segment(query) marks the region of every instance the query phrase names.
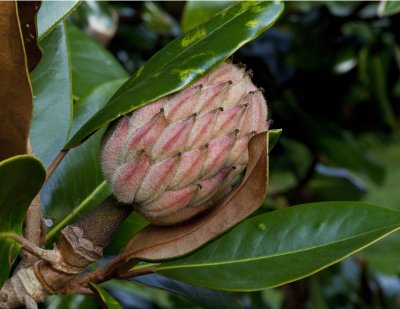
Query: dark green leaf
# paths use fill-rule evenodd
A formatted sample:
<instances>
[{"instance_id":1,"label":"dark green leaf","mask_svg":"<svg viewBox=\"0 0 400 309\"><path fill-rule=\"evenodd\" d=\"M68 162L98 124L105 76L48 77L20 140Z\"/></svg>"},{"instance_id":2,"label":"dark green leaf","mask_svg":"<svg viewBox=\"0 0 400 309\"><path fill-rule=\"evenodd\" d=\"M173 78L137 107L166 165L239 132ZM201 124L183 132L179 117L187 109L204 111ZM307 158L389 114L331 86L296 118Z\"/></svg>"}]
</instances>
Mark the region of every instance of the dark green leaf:
<instances>
[{"instance_id":1,"label":"dark green leaf","mask_svg":"<svg viewBox=\"0 0 400 309\"><path fill-rule=\"evenodd\" d=\"M331 265L400 228L400 213L395 211L364 203L350 202L327 202L301 205L260 215L246 220L224 235L196 252L183 258L174 260L162 264L155 270L166 276L193 284L216 289L242 291L258 290L284 284L305 277Z\"/></svg>"},{"instance_id":2,"label":"dark green leaf","mask_svg":"<svg viewBox=\"0 0 400 309\"><path fill-rule=\"evenodd\" d=\"M43 39L51 30L55 28L58 23L59 23L79 5L80 1L72 0L70 1L42 1L41 7L37 16L37 23L39 40Z\"/></svg>"},{"instance_id":3,"label":"dark green leaf","mask_svg":"<svg viewBox=\"0 0 400 309\"><path fill-rule=\"evenodd\" d=\"M213 17L218 13L224 9L228 7L233 5L234 1L228 1L187 1L184 8L181 21L181 27L184 32L186 32L194 28L207 21Z\"/></svg>"},{"instance_id":4,"label":"dark green leaf","mask_svg":"<svg viewBox=\"0 0 400 309\"><path fill-rule=\"evenodd\" d=\"M33 157L26 155L20 155L0 162L0 234L13 232L22 235L22 227L26 211L31 202L38 192L45 181L46 175L46 171L40 161ZM14 241L6 240L0 237L0 286L2 286L9 273L11 265L18 251L19 247Z\"/></svg>"},{"instance_id":5,"label":"dark green leaf","mask_svg":"<svg viewBox=\"0 0 400 309\"><path fill-rule=\"evenodd\" d=\"M111 193L106 181L103 178L100 167L99 148L101 138L104 131L100 130L87 141L79 147L71 150L66 156L50 179L46 184L41 193L42 205L44 216L52 219L55 224L50 230L47 235L47 241L51 242L61 229L86 213L98 205L108 197Z\"/></svg>"},{"instance_id":6,"label":"dark green leaf","mask_svg":"<svg viewBox=\"0 0 400 309\"><path fill-rule=\"evenodd\" d=\"M195 286L171 279L155 274L142 276L131 279L131 280L150 286L172 292L185 297L202 308L211 309L237 309L241 307L234 297L228 293Z\"/></svg>"},{"instance_id":7,"label":"dark green leaf","mask_svg":"<svg viewBox=\"0 0 400 309\"><path fill-rule=\"evenodd\" d=\"M84 97L74 104L74 116L72 125L71 136L75 133L100 109L105 105L112 96L118 89L128 78L120 78L122 79L111 80L103 83L94 88Z\"/></svg>"},{"instance_id":8,"label":"dark green leaf","mask_svg":"<svg viewBox=\"0 0 400 309\"><path fill-rule=\"evenodd\" d=\"M98 285L93 283L91 283L92 291L93 289L95 293L107 308L112 309L122 309L121 305L119 304L117 300L110 295L105 289Z\"/></svg>"},{"instance_id":9,"label":"dark green leaf","mask_svg":"<svg viewBox=\"0 0 400 309\"><path fill-rule=\"evenodd\" d=\"M282 129L276 129L272 130L269 130L268 133L268 152L270 152L274 147L278 141L280 136L282 132Z\"/></svg>"},{"instance_id":10,"label":"dark green leaf","mask_svg":"<svg viewBox=\"0 0 400 309\"><path fill-rule=\"evenodd\" d=\"M75 145L88 135L118 117L142 106L156 99L181 89L200 77L233 54L237 49L270 27L283 11L283 3L269 2L243 2L220 14L205 24L185 34L172 42L156 54L123 85L106 106L87 122L72 138L65 147L69 148ZM228 41L226 38L228 31L231 35Z\"/></svg>"},{"instance_id":11,"label":"dark green leaf","mask_svg":"<svg viewBox=\"0 0 400 309\"><path fill-rule=\"evenodd\" d=\"M72 67L73 91L74 96L80 99L87 95L97 87L102 84L111 80L127 77L127 73L110 52L91 39L85 34L71 24L67 24L67 29L70 51Z\"/></svg>"},{"instance_id":12,"label":"dark green leaf","mask_svg":"<svg viewBox=\"0 0 400 309\"><path fill-rule=\"evenodd\" d=\"M47 167L54 159L65 144L71 126L72 110L71 75L68 48L65 26L64 22L60 22L47 37L39 43L43 49L43 57L39 64L31 74L31 78L34 97L34 110L30 134L30 139L34 154L44 162Z\"/></svg>"}]
</instances>

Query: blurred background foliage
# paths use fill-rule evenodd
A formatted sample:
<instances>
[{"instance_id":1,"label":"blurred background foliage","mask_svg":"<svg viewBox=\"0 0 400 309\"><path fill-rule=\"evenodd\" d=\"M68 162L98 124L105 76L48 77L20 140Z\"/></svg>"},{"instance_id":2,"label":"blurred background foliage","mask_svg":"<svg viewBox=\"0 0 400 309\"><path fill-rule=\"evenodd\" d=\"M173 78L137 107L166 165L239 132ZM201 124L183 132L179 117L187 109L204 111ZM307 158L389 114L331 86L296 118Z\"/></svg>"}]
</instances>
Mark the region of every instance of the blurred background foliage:
<instances>
[{"instance_id":1,"label":"blurred background foliage","mask_svg":"<svg viewBox=\"0 0 400 309\"><path fill-rule=\"evenodd\" d=\"M360 200L400 210L400 23L399 4L392 0L386 3L372 2L287 2L284 14L274 27L241 49L233 57L234 63L243 62L253 71L255 84L264 88L273 128L283 128L283 135L271 154L269 195L263 207L269 210L288 207L294 204L332 200ZM338 264L308 278L279 288L235 295L243 308L400 308L400 234L396 233ZM112 53L122 66L115 78L125 78L122 67L132 73L161 48L182 33L205 21L222 9L232 4L232 1L178 2L84 2L68 19L68 30L73 33L79 28ZM126 308L194 308L193 299L182 297L182 290L195 292L195 288L185 284L180 285L172 280L153 277L133 282L110 282L103 286ZM47 306L54 308L95 308L98 304L90 298L74 295L62 298L55 296L50 297ZM104 71L98 74L98 85L108 73ZM79 57L72 45L71 57ZM144 287L140 282L145 282L157 288ZM84 94L78 89L74 89L74 95ZM84 77L81 83L74 83L75 88L85 82Z\"/></svg>"}]
</instances>

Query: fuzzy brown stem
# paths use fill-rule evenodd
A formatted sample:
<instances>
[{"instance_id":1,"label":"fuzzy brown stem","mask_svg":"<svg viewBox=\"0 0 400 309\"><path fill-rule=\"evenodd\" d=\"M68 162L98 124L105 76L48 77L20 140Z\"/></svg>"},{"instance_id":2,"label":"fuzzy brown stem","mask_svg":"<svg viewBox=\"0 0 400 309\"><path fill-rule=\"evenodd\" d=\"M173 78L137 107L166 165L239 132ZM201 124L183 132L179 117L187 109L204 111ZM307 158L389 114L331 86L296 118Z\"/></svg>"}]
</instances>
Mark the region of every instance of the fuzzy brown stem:
<instances>
[{"instance_id":1,"label":"fuzzy brown stem","mask_svg":"<svg viewBox=\"0 0 400 309\"><path fill-rule=\"evenodd\" d=\"M58 293L62 292L68 282L72 280L75 276L83 271L86 266L102 257L103 250L108 244L116 230L132 211L132 209L126 205L120 205L111 198L108 198L101 206L96 208L73 225L68 226L62 230L60 240L57 246L63 263L57 265L44 261L39 261L35 266L35 272L42 285L48 293Z\"/></svg>"},{"instance_id":2,"label":"fuzzy brown stem","mask_svg":"<svg viewBox=\"0 0 400 309\"><path fill-rule=\"evenodd\" d=\"M127 254L121 254L116 257L104 266L99 268L94 271L80 276L75 279L68 285L67 289L70 291L74 291L80 287L85 286L89 283L97 283L102 282L114 276L114 272L118 266L127 262L132 258Z\"/></svg>"},{"instance_id":3,"label":"fuzzy brown stem","mask_svg":"<svg viewBox=\"0 0 400 309\"><path fill-rule=\"evenodd\" d=\"M46 232L42 230L43 224L42 225L43 220L40 207L40 193L33 199L27 211L25 222L25 226L24 235L26 239L33 244L40 247L43 245L41 241L43 237L41 236ZM22 260L17 269L22 268L26 268L34 264L38 260L35 256L24 250ZM28 153L34 156L32 146L29 139L28 142Z\"/></svg>"},{"instance_id":4,"label":"fuzzy brown stem","mask_svg":"<svg viewBox=\"0 0 400 309\"><path fill-rule=\"evenodd\" d=\"M40 195L38 194L34 199L28 209L26 216L25 230L24 233L26 240L39 247L43 245L42 241L43 237L42 237L45 232L43 230L43 226L42 222L43 220L40 207ZM24 249L23 257L21 263L19 264L19 268L26 268L34 264L37 260L36 256L32 255L32 254L25 250Z\"/></svg>"},{"instance_id":5,"label":"fuzzy brown stem","mask_svg":"<svg viewBox=\"0 0 400 309\"><path fill-rule=\"evenodd\" d=\"M23 305L32 305L32 301L37 302L41 302L46 294L64 293L67 285L91 263L99 260L102 256L103 250L108 244L115 231L134 209L126 205L121 205L111 198L109 198L101 205L96 208L73 225L68 226L62 230L59 242L54 250L45 250L46 254L55 258L47 258L41 256L42 259L37 262L31 267L19 270L9 279L0 292L0 308L13 308ZM37 250L43 250L34 246ZM38 251L38 256L42 255Z\"/></svg>"},{"instance_id":6,"label":"fuzzy brown stem","mask_svg":"<svg viewBox=\"0 0 400 309\"><path fill-rule=\"evenodd\" d=\"M64 149L60 151L57 156L47 169L47 173L46 182L49 180L57 168L58 166L66 155L68 153L69 149Z\"/></svg>"}]
</instances>

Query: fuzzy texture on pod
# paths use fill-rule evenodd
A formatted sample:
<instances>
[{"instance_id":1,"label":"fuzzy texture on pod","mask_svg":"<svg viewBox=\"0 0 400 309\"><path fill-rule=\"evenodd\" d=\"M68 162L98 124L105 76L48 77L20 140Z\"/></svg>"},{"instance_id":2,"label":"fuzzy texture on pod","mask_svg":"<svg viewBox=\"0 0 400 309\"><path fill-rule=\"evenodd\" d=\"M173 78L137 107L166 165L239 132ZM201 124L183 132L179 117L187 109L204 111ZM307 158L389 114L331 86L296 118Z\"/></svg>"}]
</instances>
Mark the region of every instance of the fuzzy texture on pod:
<instances>
[{"instance_id":1,"label":"fuzzy texture on pod","mask_svg":"<svg viewBox=\"0 0 400 309\"><path fill-rule=\"evenodd\" d=\"M111 186L114 195L121 202L133 205L137 211L154 224L164 225L177 223L190 218L215 204L231 191L235 179L246 167L248 159L248 143L251 137L268 129L267 114L267 107L262 91L253 84L249 74L244 68L228 63L222 63L213 71L189 87L170 96L159 99L119 119L114 125L110 126L103 139L101 150L102 168L104 176Z\"/></svg>"}]
</instances>

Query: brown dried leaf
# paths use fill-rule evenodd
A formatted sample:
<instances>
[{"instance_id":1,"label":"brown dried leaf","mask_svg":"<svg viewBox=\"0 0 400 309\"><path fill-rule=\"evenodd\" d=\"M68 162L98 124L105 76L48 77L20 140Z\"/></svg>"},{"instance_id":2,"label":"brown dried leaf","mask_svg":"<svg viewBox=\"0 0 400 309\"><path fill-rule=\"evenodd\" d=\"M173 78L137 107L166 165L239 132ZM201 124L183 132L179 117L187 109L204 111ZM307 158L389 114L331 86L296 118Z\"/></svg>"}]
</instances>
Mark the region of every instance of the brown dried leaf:
<instances>
[{"instance_id":1,"label":"brown dried leaf","mask_svg":"<svg viewBox=\"0 0 400 309\"><path fill-rule=\"evenodd\" d=\"M27 58L29 73L33 70L39 62L42 56L42 52L39 47L37 43L37 29L35 21L35 18L39 9L41 5L41 1L17 1L18 9L18 15L23 38L24 42L25 51Z\"/></svg>"},{"instance_id":2,"label":"brown dried leaf","mask_svg":"<svg viewBox=\"0 0 400 309\"><path fill-rule=\"evenodd\" d=\"M218 204L209 211L200 216L195 218L187 223L175 226L155 226L151 225L145 228L136 235L132 239L128 244L123 254L125 262L135 258L154 260L172 258L186 254L198 248L225 231L232 227L258 209L265 197L267 190L267 169L268 165L267 142L267 133L263 133L252 138L249 144L249 161L246 173L242 183Z\"/></svg>"},{"instance_id":3,"label":"brown dried leaf","mask_svg":"<svg viewBox=\"0 0 400 309\"><path fill-rule=\"evenodd\" d=\"M0 2L0 44L1 48L0 57L0 74L1 78L0 87L0 108L1 112L0 125L0 161L12 156L25 153L27 152L27 143L29 127L31 119L33 106L33 99L27 71L24 49L19 23L17 11L17 5L15 1L9 2Z\"/></svg>"}]
</instances>

